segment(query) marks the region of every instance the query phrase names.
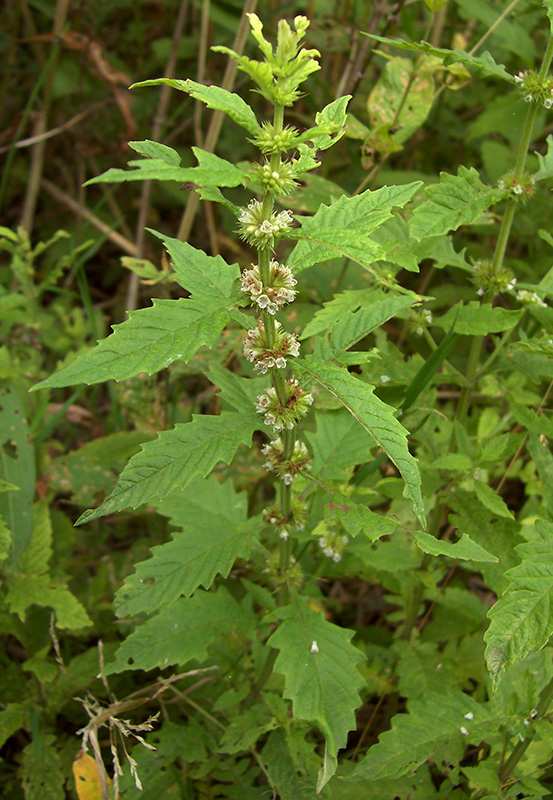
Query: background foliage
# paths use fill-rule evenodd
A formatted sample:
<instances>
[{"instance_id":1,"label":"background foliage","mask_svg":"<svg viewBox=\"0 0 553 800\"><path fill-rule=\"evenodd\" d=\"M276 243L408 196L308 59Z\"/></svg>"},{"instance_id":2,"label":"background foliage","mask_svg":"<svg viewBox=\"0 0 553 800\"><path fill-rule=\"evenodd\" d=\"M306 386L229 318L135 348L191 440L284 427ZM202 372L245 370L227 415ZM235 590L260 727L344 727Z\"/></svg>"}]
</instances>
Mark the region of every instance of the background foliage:
<instances>
[{"instance_id":1,"label":"background foliage","mask_svg":"<svg viewBox=\"0 0 553 800\"><path fill-rule=\"evenodd\" d=\"M539 66L550 31L542 2L283 2L80 2L18 0L1 9L0 178L0 354L1 794L11 798L66 798L108 779L80 757L80 730L113 774L110 736L125 772L118 783L121 797L313 797L320 763L329 775L341 747L339 774L322 789L326 798L550 797L553 739L550 720L553 475L551 404L551 198L553 117L546 107L537 108L526 169L536 182L532 196L517 204L498 298L484 280L482 268L494 251L528 107L510 76ZM269 105L211 44L233 47L256 57L252 38L245 43L245 10L256 11L270 36L279 18L304 13L312 20L307 44L320 50L322 69L310 77L289 121L301 129L311 126L315 113L341 95L352 94L346 135L285 203L330 230L351 227L349 260L302 241L289 257L301 291L285 322L305 339L331 329L330 348L351 360L347 381L321 352L304 358L302 369L320 388L305 427L314 476L335 494L314 494L310 520L296 553L303 572L300 616L320 650L322 672L299 683L296 669L306 629L276 602L266 562L271 540L261 514L274 495L258 449L239 448L232 468L211 457L201 437L232 433L228 457L260 427L252 405L265 383L247 371L239 322L227 326L231 279L199 262L196 276L179 269L178 240L248 269L251 250L236 238L233 208L249 200L236 175L226 174L227 206L198 202L192 184L222 177L214 153L238 166L256 152L239 127L169 86L129 91L129 84L165 75L233 89L265 119ZM189 481L186 494L105 500L138 447L177 425L184 437L179 479ZM374 444L374 413L382 402L399 409L423 477L420 498L412 475L406 498L400 474ZM182 351L159 372L141 360L143 375L135 376L137 307L155 324L164 324L171 346L182 331ZM160 172L150 156L164 157L171 180L106 184L91 179L137 161L137 180ZM415 307L408 295L376 291L371 278L374 260L393 253L395 267L378 275L384 285L399 285L428 299ZM369 231L359 192L378 189L383 227ZM108 347L90 348L127 317L131 320L115 331L126 359L112 367ZM133 507L75 530L73 522L105 501L104 511ZM203 346L189 350L181 314L170 320L176 297ZM165 567L176 559L184 565L185 582L173 585ZM93 353L95 377L78 365L75 354ZM273 675L263 675L267 639L276 657ZM153 365L163 359L165 341L147 351ZM249 428L237 424L247 403L253 408ZM192 146L209 151L198 169ZM396 465L405 478L413 466L408 457ZM203 529L201 520L215 507L221 513ZM27 392L46 378L49 391ZM165 580L151 582L152 563ZM175 613L185 634L174 634ZM431 524L422 527L423 502Z\"/></svg>"}]
</instances>

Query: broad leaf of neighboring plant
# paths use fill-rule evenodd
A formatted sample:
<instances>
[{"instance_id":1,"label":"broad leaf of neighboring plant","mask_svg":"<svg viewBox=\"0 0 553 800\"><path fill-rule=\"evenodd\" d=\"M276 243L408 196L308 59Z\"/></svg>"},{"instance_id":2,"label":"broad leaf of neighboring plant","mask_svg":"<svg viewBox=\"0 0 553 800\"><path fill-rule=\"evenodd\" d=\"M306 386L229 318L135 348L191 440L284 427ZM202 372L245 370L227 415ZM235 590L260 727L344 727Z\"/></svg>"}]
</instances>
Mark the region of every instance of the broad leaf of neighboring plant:
<instances>
[{"instance_id":1,"label":"broad leaf of neighboring plant","mask_svg":"<svg viewBox=\"0 0 553 800\"><path fill-rule=\"evenodd\" d=\"M374 273L373 260L386 256L386 250L369 237L371 233L392 216L392 208L405 206L412 198L416 191L422 184L418 181L413 183L390 187L383 187L374 191L369 190L350 198L344 196L330 206L322 205L313 217L302 217L301 228L293 230L294 238L300 239L287 261L287 264L296 274L313 265L334 258L338 255L344 255Z\"/></svg>"},{"instance_id":2,"label":"broad leaf of neighboring plant","mask_svg":"<svg viewBox=\"0 0 553 800\"><path fill-rule=\"evenodd\" d=\"M182 490L194 477L206 477L218 462L230 463L240 444L250 444L253 433L259 426L259 415L225 412L218 416L207 415L194 417L191 423L179 423L171 430L161 432L156 440L146 443L140 452L131 459L123 471L114 490L98 508L85 512L76 523L81 524L104 515L164 498L178 487Z\"/></svg>"},{"instance_id":3,"label":"broad leaf of neighboring plant","mask_svg":"<svg viewBox=\"0 0 553 800\"><path fill-rule=\"evenodd\" d=\"M28 426L22 401L16 388L7 385L0 392L0 477L4 482L0 497L0 528L4 532L0 535L4 543L5 553L11 545L11 558L16 561L30 542L33 532L33 503L35 487L35 457L29 434Z\"/></svg>"},{"instance_id":4,"label":"broad leaf of neighboring plant","mask_svg":"<svg viewBox=\"0 0 553 800\"><path fill-rule=\"evenodd\" d=\"M175 269L193 295L186 299L155 299L151 307L131 312L128 320L112 327L114 332L90 351L80 355L68 366L33 387L33 389L61 387L79 383L93 384L110 379L122 381L144 372L150 375L168 366L177 359L187 362L203 346L212 347L228 320L228 306L234 282L239 275L239 268L235 265L227 265L220 256L210 257L189 245L183 246L183 251L178 251L172 239L159 235L166 243L175 261Z\"/></svg>"},{"instance_id":5,"label":"broad leaf of neighboring plant","mask_svg":"<svg viewBox=\"0 0 553 800\"><path fill-rule=\"evenodd\" d=\"M147 671L158 667L162 669L175 665L182 665L192 660L203 661L207 656L207 651L212 642L228 634L236 635L238 631L244 631L253 637L257 621L256 615L238 603L222 586L215 593L199 590L190 598L180 597L168 607L162 607L161 611L144 622L122 643L117 652L115 660L104 669L103 674L108 675L130 669Z\"/></svg>"},{"instance_id":6,"label":"broad leaf of neighboring plant","mask_svg":"<svg viewBox=\"0 0 553 800\"><path fill-rule=\"evenodd\" d=\"M25 797L34 800L63 800L67 797L64 786L65 780L65 775L62 769L58 752L54 744L54 737L41 735L37 733L36 737L23 749L22 781L25 791Z\"/></svg>"},{"instance_id":7,"label":"broad leaf of neighboring plant","mask_svg":"<svg viewBox=\"0 0 553 800\"><path fill-rule=\"evenodd\" d=\"M374 387L353 376L345 369L320 361L313 356L309 356L298 363L300 368L334 395L383 449L401 473L404 481L404 496L411 499L416 516L422 526L426 527L424 509L421 492L421 479L416 461L409 452L407 445L408 432L394 416L394 409L374 395Z\"/></svg>"},{"instance_id":8,"label":"broad leaf of neighboring plant","mask_svg":"<svg viewBox=\"0 0 553 800\"><path fill-rule=\"evenodd\" d=\"M327 622L321 613L315 611L298 598L296 603L277 612L282 622L268 641L268 645L280 650L273 669L285 675L284 696L292 700L294 717L317 725L324 734L327 747L325 766L319 776L318 792L336 771L338 750L345 746L348 732L355 727L354 711L360 704L359 691L364 684L356 665L365 659L363 654L350 643L353 632Z\"/></svg>"},{"instance_id":9,"label":"broad leaf of neighboring plant","mask_svg":"<svg viewBox=\"0 0 553 800\"><path fill-rule=\"evenodd\" d=\"M493 681L497 684L505 668L532 652L541 650L547 643L553 631L553 523L539 519L535 524L542 538L516 546L516 552L522 562L505 573L508 584L506 591L489 611L490 625L484 636L487 643L486 658Z\"/></svg>"},{"instance_id":10,"label":"broad leaf of neighboring plant","mask_svg":"<svg viewBox=\"0 0 553 800\"><path fill-rule=\"evenodd\" d=\"M426 187L427 200L415 208L409 222L410 232L415 239L431 236L442 235L455 230L464 224L471 224L477 221L486 209L504 197L504 192L483 184L476 169L460 166L456 176L444 172L440 173L440 184Z\"/></svg>"},{"instance_id":11,"label":"broad leaf of neighboring plant","mask_svg":"<svg viewBox=\"0 0 553 800\"><path fill-rule=\"evenodd\" d=\"M370 748L366 756L356 767L346 780L366 779L375 780L386 778L398 778L408 771L412 772L425 762L439 746L448 743L449 748L465 745L478 745L489 736L495 736L499 728L520 719L516 715L492 710L488 704L482 704L463 692L452 690L446 693L428 692L422 700L411 700L409 713L396 715L392 721L392 728L381 735L378 743Z\"/></svg>"},{"instance_id":12,"label":"broad leaf of neighboring plant","mask_svg":"<svg viewBox=\"0 0 553 800\"><path fill-rule=\"evenodd\" d=\"M363 34L380 42L391 45L400 49L439 57L446 66L455 63L459 63L473 70L477 77L493 77L514 83L514 77L507 72L504 65L496 63L490 53L486 51L479 56L474 56L460 49L449 50L449 49L435 47L426 42L416 43L398 39L393 39L373 34Z\"/></svg>"},{"instance_id":13,"label":"broad leaf of neighboring plant","mask_svg":"<svg viewBox=\"0 0 553 800\"><path fill-rule=\"evenodd\" d=\"M461 538L455 543L440 540L429 534L417 530L414 534L415 540L420 549L424 552L434 556L443 555L456 559L480 562L486 562L497 563L499 559L475 542L466 534L462 534Z\"/></svg>"},{"instance_id":14,"label":"broad leaf of neighboring plant","mask_svg":"<svg viewBox=\"0 0 553 800\"><path fill-rule=\"evenodd\" d=\"M236 495L230 482L220 483L214 475L207 479L195 481L188 486L187 491L171 495L158 505L158 509L180 531L173 533L173 540L152 548L152 558L138 564L134 573L128 576L116 594L115 605L117 616L130 616L170 606L181 594L188 597L200 586L209 588L217 574L227 576L237 558L247 558L260 525L259 517L247 518L247 494Z\"/></svg>"},{"instance_id":15,"label":"broad leaf of neighboring plant","mask_svg":"<svg viewBox=\"0 0 553 800\"><path fill-rule=\"evenodd\" d=\"M483 336L489 333L494 333L509 330L515 326L522 316L523 310L510 310L499 307L494 307L489 303L482 304L477 301L471 301L466 304L459 302L451 308L442 316L434 320L433 324L445 330L452 328L455 333L474 336L479 335Z\"/></svg>"}]
</instances>

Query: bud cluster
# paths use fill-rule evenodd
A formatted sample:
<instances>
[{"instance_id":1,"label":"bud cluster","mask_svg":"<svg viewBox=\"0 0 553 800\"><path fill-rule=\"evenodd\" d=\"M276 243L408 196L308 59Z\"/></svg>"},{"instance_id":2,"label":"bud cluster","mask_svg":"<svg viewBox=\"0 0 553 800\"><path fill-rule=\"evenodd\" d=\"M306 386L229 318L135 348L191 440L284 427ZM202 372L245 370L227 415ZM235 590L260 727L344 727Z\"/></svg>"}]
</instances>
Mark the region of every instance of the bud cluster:
<instances>
[{"instance_id":1,"label":"bud cluster","mask_svg":"<svg viewBox=\"0 0 553 800\"><path fill-rule=\"evenodd\" d=\"M425 330L432 322L432 314L430 310L425 309L420 311L412 310L407 324L407 327L418 336L422 336Z\"/></svg>"},{"instance_id":2,"label":"bud cluster","mask_svg":"<svg viewBox=\"0 0 553 800\"><path fill-rule=\"evenodd\" d=\"M521 93L525 102L534 103L541 105L546 109L553 108L553 78L549 76L541 81L537 72L530 70L525 72L521 72L515 77L515 81L518 85Z\"/></svg>"},{"instance_id":3,"label":"bud cluster","mask_svg":"<svg viewBox=\"0 0 553 800\"><path fill-rule=\"evenodd\" d=\"M264 285L261 278L259 266L254 264L252 269L243 271L241 278L241 290L249 295L251 302L256 304L261 309L266 309L272 316L285 304L293 302L297 293L293 288L297 283L290 269L282 265L278 261L272 260L269 266L269 274L268 285Z\"/></svg>"},{"instance_id":4,"label":"bud cluster","mask_svg":"<svg viewBox=\"0 0 553 800\"><path fill-rule=\"evenodd\" d=\"M293 219L292 212L288 210L273 212L266 219L262 202L255 200L251 200L247 208L242 210L238 218L239 222L239 235L250 244L256 247L273 246L275 238L286 235L290 230Z\"/></svg>"},{"instance_id":5,"label":"bud cluster","mask_svg":"<svg viewBox=\"0 0 553 800\"><path fill-rule=\"evenodd\" d=\"M274 195L287 195L294 189L297 184L293 177L293 170L286 163L281 163L275 168L266 162L264 165L256 164L253 170L252 177L254 181L260 184L267 193Z\"/></svg>"},{"instance_id":6,"label":"bud cluster","mask_svg":"<svg viewBox=\"0 0 553 800\"><path fill-rule=\"evenodd\" d=\"M289 527L293 526L296 530L300 531L304 529L307 515L306 505L298 500L293 500L291 504L291 511L288 517L283 516L279 505L275 503L263 510L263 516L266 522L274 526L280 538L286 540L289 536Z\"/></svg>"},{"instance_id":7,"label":"bud cluster","mask_svg":"<svg viewBox=\"0 0 553 800\"><path fill-rule=\"evenodd\" d=\"M279 437L263 447L261 452L266 456L266 460L265 467L273 472L287 485L291 484L292 480L301 470L310 468L309 461L309 455L306 446L303 442L296 440L292 454L289 459L284 458L284 443Z\"/></svg>"},{"instance_id":8,"label":"bud cluster","mask_svg":"<svg viewBox=\"0 0 553 800\"><path fill-rule=\"evenodd\" d=\"M306 415L313 401L313 396L302 389L296 380L285 382L285 388L287 395L286 403L282 404L279 399L275 388L271 387L258 397L256 403L256 410L263 415L265 424L272 427L277 431L286 430L292 430L299 420Z\"/></svg>"},{"instance_id":9,"label":"bud cluster","mask_svg":"<svg viewBox=\"0 0 553 800\"><path fill-rule=\"evenodd\" d=\"M546 302L540 298L540 297L536 292L522 289L518 291L516 296L518 301L525 305L530 305L534 304L543 307L548 307Z\"/></svg>"},{"instance_id":10,"label":"bud cluster","mask_svg":"<svg viewBox=\"0 0 553 800\"><path fill-rule=\"evenodd\" d=\"M513 290L516 284L516 279L511 270L503 266L494 270L493 263L487 259L477 260L473 265L473 271L472 282L477 287L476 292L479 296L488 296L491 300L499 294L504 292Z\"/></svg>"},{"instance_id":11,"label":"bud cluster","mask_svg":"<svg viewBox=\"0 0 553 800\"><path fill-rule=\"evenodd\" d=\"M284 369L287 364L287 357L299 355L299 342L295 336L283 330L279 322L274 323L275 333L272 345L267 341L267 336L263 322L259 321L257 327L248 331L244 343L244 354L247 360L253 363L255 371L261 374L266 374L269 369Z\"/></svg>"},{"instance_id":12,"label":"bud cluster","mask_svg":"<svg viewBox=\"0 0 553 800\"><path fill-rule=\"evenodd\" d=\"M337 529L330 529L326 522L321 522L312 533L319 536L319 546L327 557L337 563L341 560L343 551L349 540L347 536L342 534Z\"/></svg>"},{"instance_id":13,"label":"bud cluster","mask_svg":"<svg viewBox=\"0 0 553 800\"><path fill-rule=\"evenodd\" d=\"M286 126L281 130L276 130L274 124L267 122L263 122L260 130L252 141L261 151L265 155L279 154L290 150L295 147L299 136L298 130L290 126Z\"/></svg>"}]
</instances>

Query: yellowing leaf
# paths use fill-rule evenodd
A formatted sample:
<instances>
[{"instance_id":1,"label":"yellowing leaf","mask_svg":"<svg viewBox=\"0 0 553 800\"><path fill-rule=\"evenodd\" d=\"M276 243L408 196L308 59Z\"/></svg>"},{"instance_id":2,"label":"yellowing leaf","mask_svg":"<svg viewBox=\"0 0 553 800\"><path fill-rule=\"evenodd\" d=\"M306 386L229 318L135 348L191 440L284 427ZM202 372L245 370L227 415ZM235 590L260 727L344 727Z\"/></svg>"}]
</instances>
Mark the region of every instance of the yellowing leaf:
<instances>
[{"instance_id":1,"label":"yellowing leaf","mask_svg":"<svg viewBox=\"0 0 553 800\"><path fill-rule=\"evenodd\" d=\"M80 750L75 759L72 767L76 785L76 789L79 800L103 800L101 788L100 778L96 764L95 759L82 750ZM109 777L107 781L111 784Z\"/></svg>"}]
</instances>

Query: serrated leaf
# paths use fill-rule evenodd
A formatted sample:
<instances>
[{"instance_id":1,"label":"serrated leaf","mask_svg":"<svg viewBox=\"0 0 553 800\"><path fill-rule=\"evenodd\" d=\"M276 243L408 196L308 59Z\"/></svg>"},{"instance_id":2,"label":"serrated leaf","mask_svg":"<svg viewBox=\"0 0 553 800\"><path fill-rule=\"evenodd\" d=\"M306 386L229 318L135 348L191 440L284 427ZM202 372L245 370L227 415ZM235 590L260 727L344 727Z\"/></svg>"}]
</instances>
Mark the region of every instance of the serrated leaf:
<instances>
[{"instance_id":1,"label":"serrated leaf","mask_svg":"<svg viewBox=\"0 0 553 800\"><path fill-rule=\"evenodd\" d=\"M149 670L184 664L193 659L202 662L207 656L208 647L217 639L233 631L254 631L257 619L254 614L244 609L222 586L214 593L198 590L193 597L179 599L140 625L121 645L117 651L115 661L104 668L103 675L109 675L131 669Z\"/></svg>"},{"instance_id":2,"label":"serrated leaf","mask_svg":"<svg viewBox=\"0 0 553 800\"><path fill-rule=\"evenodd\" d=\"M338 750L345 746L348 732L355 727L355 710L360 704L359 690L364 684L356 665L365 659L363 654L349 642L354 633L326 621L323 616L306 605L298 597L296 605L286 607L278 613L284 619L268 641L268 645L280 650L273 669L285 676L284 696L292 701L294 718L315 724L323 732L330 757L335 761Z\"/></svg>"},{"instance_id":3,"label":"serrated leaf","mask_svg":"<svg viewBox=\"0 0 553 800\"><path fill-rule=\"evenodd\" d=\"M9 484L16 486L16 491L4 491L0 493L0 515L11 534L11 558L16 562L31 540L33 529L33 503L35 487L35 459L26 418L24 405L17 389L8 385L0 390L0 477Z\"/></svg>"},{"instance_id":4,"label":"serrated leaf","mask_svg":"<svg viewBox=\"0 0 553 800\"><path fill-rule=\"evenodd\" d=\"M133 84L131 88L134 88L164 84L183 92L190 94L193 98L205 103L208 108L221 110L237 123L254 135L259 132L260 127L253 111L247 103L239 96L217 86L206 86L190 80L181 80L165 78L148 80Z\"/></svg>"},{"instance_id":5,"label":"serrated leaf","mask_svg":"<svg viewBox=\"0 0 553 800\"><path fill-rule=\"evenodd\" d=\"M450 691L446 693L428 692L422 700L411 700L409 713L396 715L392 721L392 728L381 735L378 743L370 748L366 756L345 780L367 779L372 780L400 777L409 772L413 772L431 757L436 749L447 742L449 747L472 744L477 745L488 736L496 735L499 728L509 723L515 716L493 711L486 705L479 703L470 696L460 691Z\"/></svg>"},{"instance_id":6,"label":"serrated leaf","mask_svg":"<svg viewBox=\"0 0 553 800\"><path fill-rule=\"evenodd\" d=\"M368 307L344 313L339 321L333 325L330 332L332 348L337 352L344 351L362 339L375 329L394 316L400 311L412 306L417 302L416 298L407 296L394 297L390 296L384 300L376 301Z\"/></svg>"},{"instance_id":7,"label":"serrated leaf","mask_svg":"<svg viewBox=\"0 0 553 800\"><path fill-rule=\"evenodd\" d=\"M10 574L6 581L8 589L6 599L10 611L18 615L23 622L26 617L26 612L30 606L48 607L54 609L56 620L56 627L64 629L75 629L91 625L91 621L82 605L66 586L56 579L51 578L47 575L22 575Z\"/></svg>"},{"instance_id":8,"label":"serrated leaf","mask_svg":"<svg viewBox=\"0 0 553 800\"><path fill-rule=\"evenodd\" d=\"M324 481L334 480L343 481L346 477L346 468L362 463L367 460L368 455L374 445L374 439L365 431L360 429L355 419L344 409L321 413L315 412L316 426L316 433L307 432L306 435L313 453L312 469L315 476Z\"/></svg>"},{"instance_id":9,"label":"serrated leaf","mask_svg":"<svg viewBox=\"0 0 553 800\"><path fill-rule=\"evenodd\" d=\"M130 507L136 508L155 499L159 500L174 492L176 487L182 491L192 479L199 476L205 477L219 461L229 464L240 444L250 444L253 433L259 426L258 414L243 414L235 412L225 412L218 416L196 415L190 423L179 423L171 430L161 432L156 440L146 443L138 454L133 456L123 471L115 488L110 495L98 508L85 512L76 523L81 524L104 515Z\"/></svg>"},{"instance_id":10,"label":"serrated leaf","mask_svg":"<svg viewBox=\"0 0 553 800\"><path fill-rule=\"evenodd\" d=\"M475 493L482 505L496 515L502 517L510 519L514 519L514 515L508 507L502 497L493 489L485 483L476 479L474 485Z\"/></svg>"},{"instance_id":11,"label":"serrated leaf","mask_svg":"<svg viewBox=\"0 0 553 800\"><path fill-rule=\"evenodd\" d=\"M542 440L538 434L532 433L528 435L527 447L528 451L533 460L542 483L541 489L545 506L553 516L553 485L551 479L553 472L553 456L548 443Z\"/></svg>"},{"instance_id":12,"label":"serrated leaf","mask_svg":"<svg viewBox=\"0 0 553 800\"><path fill-rule=\"evenodd\" d=\"M473 224L479 219L484 211L503 197L503 192L482 183L476 170L460 166L456 176L444 172L440 173L440 184L426 187L427 200L415 208L409 222L410 235L417 240L427 236L443 235L452 230L457 230L462 224Z\"/></svg>"},{"instance_id":13,"label":"serrated leaf","mask_svg":"<svg viewBox=\"0 0 553 800\"><path fill-rule=\"evenodd\" d=\"M545 415L536 413L532 408L525 406L511 400L509 407L516 421L530 432L544 435L549 438L553 438L553 421Z\"/></svg>"},{"instance_id":14,"label":"serrated leaf","mask_svg":"<svg viewBox=\"0 0 553 800\"><path fill-rule=\"evenodd\" d=\"M545 647L553 631L553 523L540 520L535 523L542 539L518 545L515 549L521 560L520 564L508 570L505 574L508 584L506 591L489 611L490 625L484 636L487 643L486 658L492 679L496 684L505 669L516 661Z\"/></svg>"},{"instance_id":15,"label":"serrated leaf","mask_svg":"<svg viewBox=\"0 0 553 800\"><path fill-rule=\"evenodd\" d=\"M42 736L37 740L33 741L24 748L23 757L22 783L26 800L65 800L66 796L64 785L65 781L65 776L61 768L58 752L53 745L54 737L50 736Z\"/></svg>"},{"instance_id":16,"label":"serrated leaf","mask_svg":"<svg viewBox=\"0 0 553 800\"><path fill-rule=\"evenodd\" d=\"M151 307L129 312L129 319L122 323L114 325L112 334L99 342L95 348L78 356L71 364L33 387L33 389L57 388L80 383L90 385L112 379L122 382L143 372L151 375L165 368L177 359L188 362L202 346L212 347L228 320L228 312L215 297L211 302L181 298L177 299L154 299Z\"/></svg>"},{"instance_id":17,"label":"serrated leaf","mask_svg":"<svg viewBox=\"0 0 553 800\"><path fill-rule=\"evenodd\" d=\"M219 397L238 411L255 405L257 397L269 387L269 380L267 376L255 378L244 378L218 364L214 361L209 367L206 375L211 382L221 390Z\"/></svg>"},{"instance_id":18,"label":"serrated leaf","mask_svg":"<svg viewBox=\"0 0 553 800\"><path fill-rule=\"evenodd\" d=\"M514 83L514 77L507 72L504 65L496 63L490 53L486 51L479 56L475 56L458 49L451 50L432 46L427 42L414 43L399 39L394 39L362 32L367 36L380 42L391 45L400 49L440 57L446 66L457 62L474 70L477 77L496 77Z\"/></svg>"},{"instance_id":19,"label":"serrated leaf","mask_svg":"<svg viewBox=\"0 0 553 800\"><path fill-rule=\"evenodd\" d=\"M176 274L176 280L186 291L190 292L195 301L201 301L210 304L215 298L221 301L222 306L226 305L231 295L235 282L240 276L240 270L237 264L230 265L220 256L210 256L186 242L168 236L151 229L147 229L163 242L172 260L172 266Z\"/></svg>"},{"instance_id":20,"label":"serrated leaf","mask_svg":"<svg viewBox=\"0 0 553 800\"><path fill-rule=\"evenodd\" d=\"M447 313L433 321L435 325L447 331L453 326L454 333L468 335L484 335L509 330L519 321L522 315L522 310L509 310L499 307L492 307L490 303L481 304L477 301L471 301L467 304L457 303Z\"/></svg>"},{"instance_id":21,"label":"serrated leaf","mask_svg":"<svg viewBox=\"0 0 553 800\"><path fill-rule=\"evenodd\" d=\"M152 558L138 564L134 573L128 577L116 594L115 603L117 616L135 615L142 612L151 612L170 605L181 595L188 597L200 586L209 588L217 574L227 576L236 559L248 557L255 535L259 529L259 518L247 518L247 495L235 495L231 482L220 483L214 475L205 480L197 480L189 485L187 491L171 495L158 505L158 511L169 518L172 524L180 529L169 542L152 548Z\"/></svg>"},{"instance_id":22,"label":"serrated leaf","mask_svg":"<svg viewBox=\"0 0 553 800\"><path fill-rule=\"evenodd\" d=\"M407 445L408 432L393 415L394 409L374 395L374 387L356 378L346 370L317 360L312 355L298 362L299 367L334 395L383 449L398 469L404 480L404 496L411 499L415 513L422 526L426 526L421 490L421 479L416 461L409 452Z\"/></svg>"},{"instance_id":23,"label":"serrated leaf","mask_svg":"<svg viewBox=\"0 0 553 800\"><path fill-rule=\"evenodd\" d=\"M283 729L278 729L270 734L263 748L261 756L266 767L268 777L272 787L276 790L281 800L312 800L316 792L316 784L308 770L298 769L296 762L297 754L291 745L290 737L286 735Z\"/></svg>"},{"instance_id":24,"label":"serrated leaf","mask_svg":"<svg viewBox=\"0 0 553 800\"><path fill-rule=\"evenodd\" d=\"M87 181L84 185L86 186L98 183L119 183L140 180L159 180L176 181L180 183L192 183L198 186L207 187L216 186L236 187L247 183L246 173L231 163L213 154L196 147L191 147L198 162L198 167L182 167L158 158L147 158L143 160L132 160L128 162L129 169L110 168L106 172Z\"/></svg>"},{"instance_id":25,"label":"serrated leaf","mask_svg":"<svg viewBox=\"0 0 553 800\"><path fill-rule=\"evenodd\" d=\"M327 504L325 508L325 519L338 519L347 533L354 537L362 533L371 541L376 541L383 536L392 534L399 522L391 517L387 517L372 511L366 506L359 503L354 503L346 498L341 498L339 502L335 501Z\"/></svg>"},{"instance_id":26,"label":"serrated leaf","mask_svg":"<svg viewBox=\"0 0 553 800\"><path fill-rule=\"evenodd\" d=\"M414 537L418 545L422 551L428 554L436 556L443 555L453 559L467 560L471 561L497 563L499 559L473 540L466 534L462 534L461 538L455 543L447 541L440 540L429 534L419 531L414 531Z\"/></svg>"},{"instance_id":27,"label":"serrated leaf","mask_svg":"<svg viewBox=\"0 0 553 800\"><path fill-rule=\"evenodd\" d=\"M382 297L382 293L373 289L362 289L360 290L348 290L334 295L331 300L323 303L323 307L315 313L314 317L304 327L299 337L302 340L329 329L332 324L339 321L345 313L355 311L360 308L368 307Z\"/></svg>"},{"instance_id":28,"label":"serrated leaf","mask_svg":"<svg viewBox=\"0 0 553 800\"><path fill-rule=\"evenodd\" d=\"M128 142L129 147L147 158L157 159L161 160L170 165L178 166L181 162L181 158L178 152L169 146L150 140L132 141Z\"/></svg>"},{"instance_id":29,"label":"serrated leaf","mask_svg":"<svg viewBox=\"0 0 553 800\"><path fill-rule=\"evenodd\" d=\"M307 239L298 243L288 259L287 265L297 274L311 265L335 258L338 253L351 252L351 257L371 270L371 253L382 255L384 252L379 244L367 238L382 224L392 216L392 208L406 205L420 186L421 182L414 183L391 187L386 186L374 191L368 190L353 197L342 197L330 206L322 205L313 217L305 217L301 220L302 226L294 231L294 237Z\"/></svg>"}]
</instances>

